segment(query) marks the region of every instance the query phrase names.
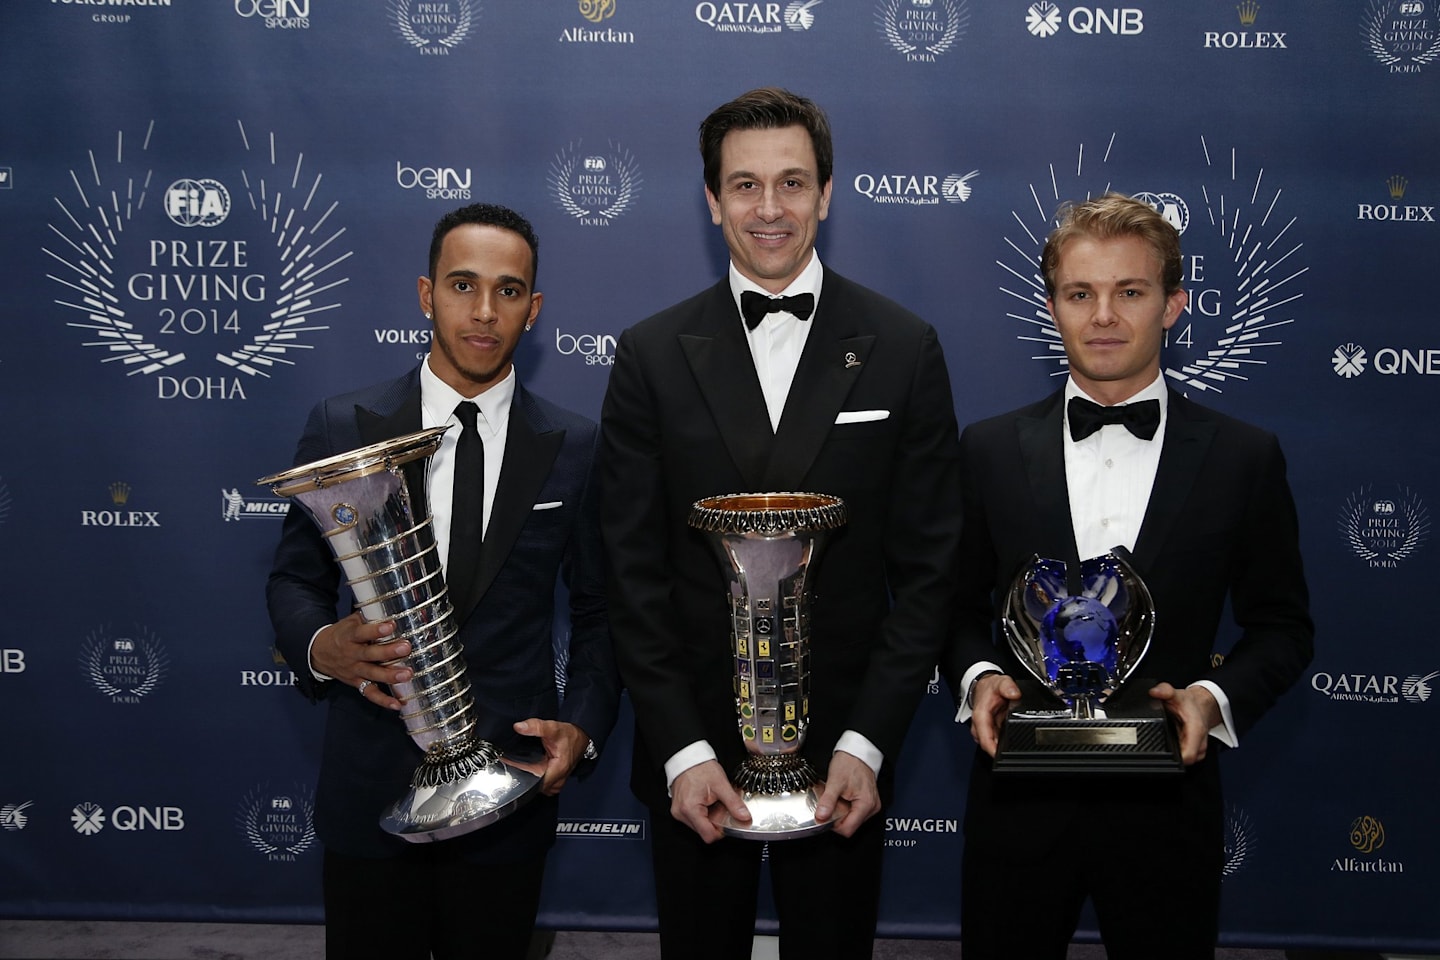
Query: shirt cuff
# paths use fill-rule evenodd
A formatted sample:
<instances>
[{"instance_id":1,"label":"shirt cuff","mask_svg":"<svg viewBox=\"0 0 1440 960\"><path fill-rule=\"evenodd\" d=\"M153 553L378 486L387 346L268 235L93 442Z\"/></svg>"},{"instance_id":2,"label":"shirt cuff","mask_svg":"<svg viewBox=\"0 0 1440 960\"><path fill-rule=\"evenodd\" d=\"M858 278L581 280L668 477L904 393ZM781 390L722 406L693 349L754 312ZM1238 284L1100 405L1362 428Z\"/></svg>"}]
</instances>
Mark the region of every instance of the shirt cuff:
<instances>
[{"instance_id":1,"label":"shirt cuff","mask_svg":"<svg viewBox=\"0 0 1440 960\"><path fill-rule=\"evenodd\" d=\"M955 722L964 723L972 717L971 700L971 693L973 685L981 674L989 672L1005 673L998 664L987 661L980 661L970 667L963 675Z\"/></svg>"},{"instance_id":2,"label":"shirt cuff","mask_svg":"<svg viewBox=\"0 0 1440 960\"><path fill-rule=\"evenodd\" d=\"M1220 708L1222 716L1222 723L1213 727L1208 731L1209 735L1227 746L1234 748L1238 747L1238 735L1236 734L1233 716L1228 698L1218 685L1211 681L1205 680L1195 681L1194 686L1202 687L1212 694Z\"/></svg>"},{"instance_id":3,"label":"shirt cuff","mask_svg":"<svg viewBox=\"0 0 1440 960\"><path fill-rule=\"evenodd\" d=\"M316 680L324 682L333 680L334 678L321 673L314 669L310 651L319 635L322 631L332 624L328 624L318 629L312 636L308 645L306 655L307 667L312 675Z\"/></svg>"},{"instance_id":4,"label":"shirt cuff","mask_svg":"<svg viewBox=\"0 0 1440 960\"><path fill-rule=\"evenodd\" d=\"M701 740L693 742L675 753L664 764L668 795L676 778L687 769L705 762L718 759L709 742Z\"/></svg>"},{"instance_id":5,"label":"shirt cuff","mask_svg":"<svg viewBox=\"0 0 1440 960\"><path fill-rule=\"evenodd\" d=\"M833 751L843 751L856 757L869 766L874 774L878 778L884 758L883 752L878 749L868 738L853 730L847 730L840 736Z\"/></svg>"}]
</instances>

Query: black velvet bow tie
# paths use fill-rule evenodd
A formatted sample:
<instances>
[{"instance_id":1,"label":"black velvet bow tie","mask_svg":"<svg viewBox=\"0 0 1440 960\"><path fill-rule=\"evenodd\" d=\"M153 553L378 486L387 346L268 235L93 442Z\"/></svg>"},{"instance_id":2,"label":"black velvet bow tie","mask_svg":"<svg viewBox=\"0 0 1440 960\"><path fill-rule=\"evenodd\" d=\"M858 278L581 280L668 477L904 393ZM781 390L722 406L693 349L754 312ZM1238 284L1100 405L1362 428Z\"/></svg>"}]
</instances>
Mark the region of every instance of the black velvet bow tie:
<instances>
[{"instance_id":1,"label":"black velvet bow tie","mask_svg":"<svg viewBox=\"0 0 1440 960\"><path fill-rule=\"evenodd\" d=\"M742 311L748 329L754 330L770 312L788 312L794 315L802 322L809 319L814 309L814 294L806 293L788 297L772 297L753 291L743 291L741 298Z\"/></svg>"},{"instance_id":2,"label":"black velvet bow tie","mask_svg":"<svg viewBox=\"0 0 1440 960\"><path fill-rule=\"evenodd\" d=\"M1080 397L1074 397L1069 402L1067 411L1072 441L1080 441L1100 430L1105 424L1122 424L1136 437L1147 441L1153 439L1160 422L1159 401L1154 399L1122 405L1104 407Z\"/></svg>"}]
</instances>

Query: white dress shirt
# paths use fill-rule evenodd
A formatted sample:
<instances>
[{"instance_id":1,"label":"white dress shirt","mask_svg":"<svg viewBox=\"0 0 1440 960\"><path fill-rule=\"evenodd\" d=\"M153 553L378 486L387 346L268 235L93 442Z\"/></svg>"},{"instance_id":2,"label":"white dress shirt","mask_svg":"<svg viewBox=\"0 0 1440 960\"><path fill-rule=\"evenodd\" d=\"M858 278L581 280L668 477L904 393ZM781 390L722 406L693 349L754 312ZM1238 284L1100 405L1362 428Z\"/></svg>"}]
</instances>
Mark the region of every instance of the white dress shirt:
<instances>
[{"instance_id":1,"label":"white dress shirt","mask_svg":"<svg viewBox=\"0 0 1440 960\"><path fill-rule=\"evenodd\" d=\"M745 332L773 431L778 429L785 405L813 320L801 321L789 312L770 313L752 330L747 329L741 307L743 292L754 291L767 296L791 296L808 293L815 297L815 316L819 311L823 270L818 254L812 251L811 260L791 284L779 294L772 294L739 273L732 261L728 274L735 305L736 321ZM664 764L668 789L679 774L700 763L716 759L713 747L703 739L688 745L670 757ZM884 759L883 752L859 732L847 730L839 738L834 749L848 753L862 760L878 775Z\"/></svg>"}]
</instances>

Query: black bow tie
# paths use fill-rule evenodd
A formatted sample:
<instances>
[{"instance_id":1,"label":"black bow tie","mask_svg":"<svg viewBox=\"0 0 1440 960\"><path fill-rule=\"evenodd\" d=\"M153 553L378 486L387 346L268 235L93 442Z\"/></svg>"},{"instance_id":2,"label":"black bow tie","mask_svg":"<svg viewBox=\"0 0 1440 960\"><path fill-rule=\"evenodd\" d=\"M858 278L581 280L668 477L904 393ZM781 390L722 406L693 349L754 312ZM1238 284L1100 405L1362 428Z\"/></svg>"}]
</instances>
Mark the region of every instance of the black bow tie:
<instances>
[{"instance_id":1,"label":"black bow tie","mask_svg":"<svg viewBox=\"0 0 1440 960\"><path fill-rule=\"evenodd\" d=\"M1067 410L1072 441L1081 441L1098 431L1107 424L1122 424L1136 437L1146 441L1153 439L1160 423L1160 412L1159 401L1154 399L1121 405L1105 407L1080 397L1073 397L1069 402Z\"/></svg>"},{"instance_id":2,"label":"black bow tie","mask_svg":"<svg viewBox=\"0 0 1440 960\"><path fill-rule=\"evenodd\" d=\"M741 306L748 329L754 330L770 312L788 312L794 315L802 322L809 319L814 309L814 294L806 293L788 297L773 297L753 291L742 291Z\"/></svg>"}]
</instances>

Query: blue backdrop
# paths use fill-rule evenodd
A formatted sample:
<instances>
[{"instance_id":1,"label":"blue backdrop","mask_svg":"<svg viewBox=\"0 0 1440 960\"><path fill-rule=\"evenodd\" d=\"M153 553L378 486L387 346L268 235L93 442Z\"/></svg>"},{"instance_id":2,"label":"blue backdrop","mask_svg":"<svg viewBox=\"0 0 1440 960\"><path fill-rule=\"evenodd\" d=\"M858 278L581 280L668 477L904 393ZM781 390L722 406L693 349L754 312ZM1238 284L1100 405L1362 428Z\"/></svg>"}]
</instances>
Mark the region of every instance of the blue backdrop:
<instances>
[{"instance_id":1,"label":"blue backdrop","mask_svg":"<svg viewBox=\"0 0 1440 960\"><path fill-rule=\"evenodd\" d=\"M541 234L544 313L517 359L531 389L597 416L617 335L635 321L709 284L724 271L725 250L704 206L695 127L716 104L761 83L789 86L826 106L836 131L835 197L819 243L825 262L905 303L940 329L963 424L1054 390L1064 369L1035 264L1056 202L1114 189L1148 194L1182 230L1193 307L1170 334L1165 371L1180 390L1278 432L1288 453L1319 632L1313 669L1226 763L1230 844L1222 928L1226 942L1440 949L1433 894L1440 853L1432 811L1440 663L1422 610L1436 570L1430 511L1440 496L1432 421L1440 375L1440 337L1429 324L1440 237L1440 25L1434 0L1129 0L1127 8L1013 0L9 0L0 7L0 430L0 582L11 625L0 638L0 691L14 724L0 742L0 915L317 921L319 863L309 817L322 714L289 690L290 670L274 659L261 591L284 507L252 480L288 465L306 411L320 397L400 373L428 349L414 290L434 220L467 200L496 200L523 211ZM883 934L957 936L959 828L971 742L936 685L913 725L889 822ZM625 787L629 758L621 747L567 795L542 920L566 927L649 928L654 910L642 812Z\"/></svg>"}]
</instances>

